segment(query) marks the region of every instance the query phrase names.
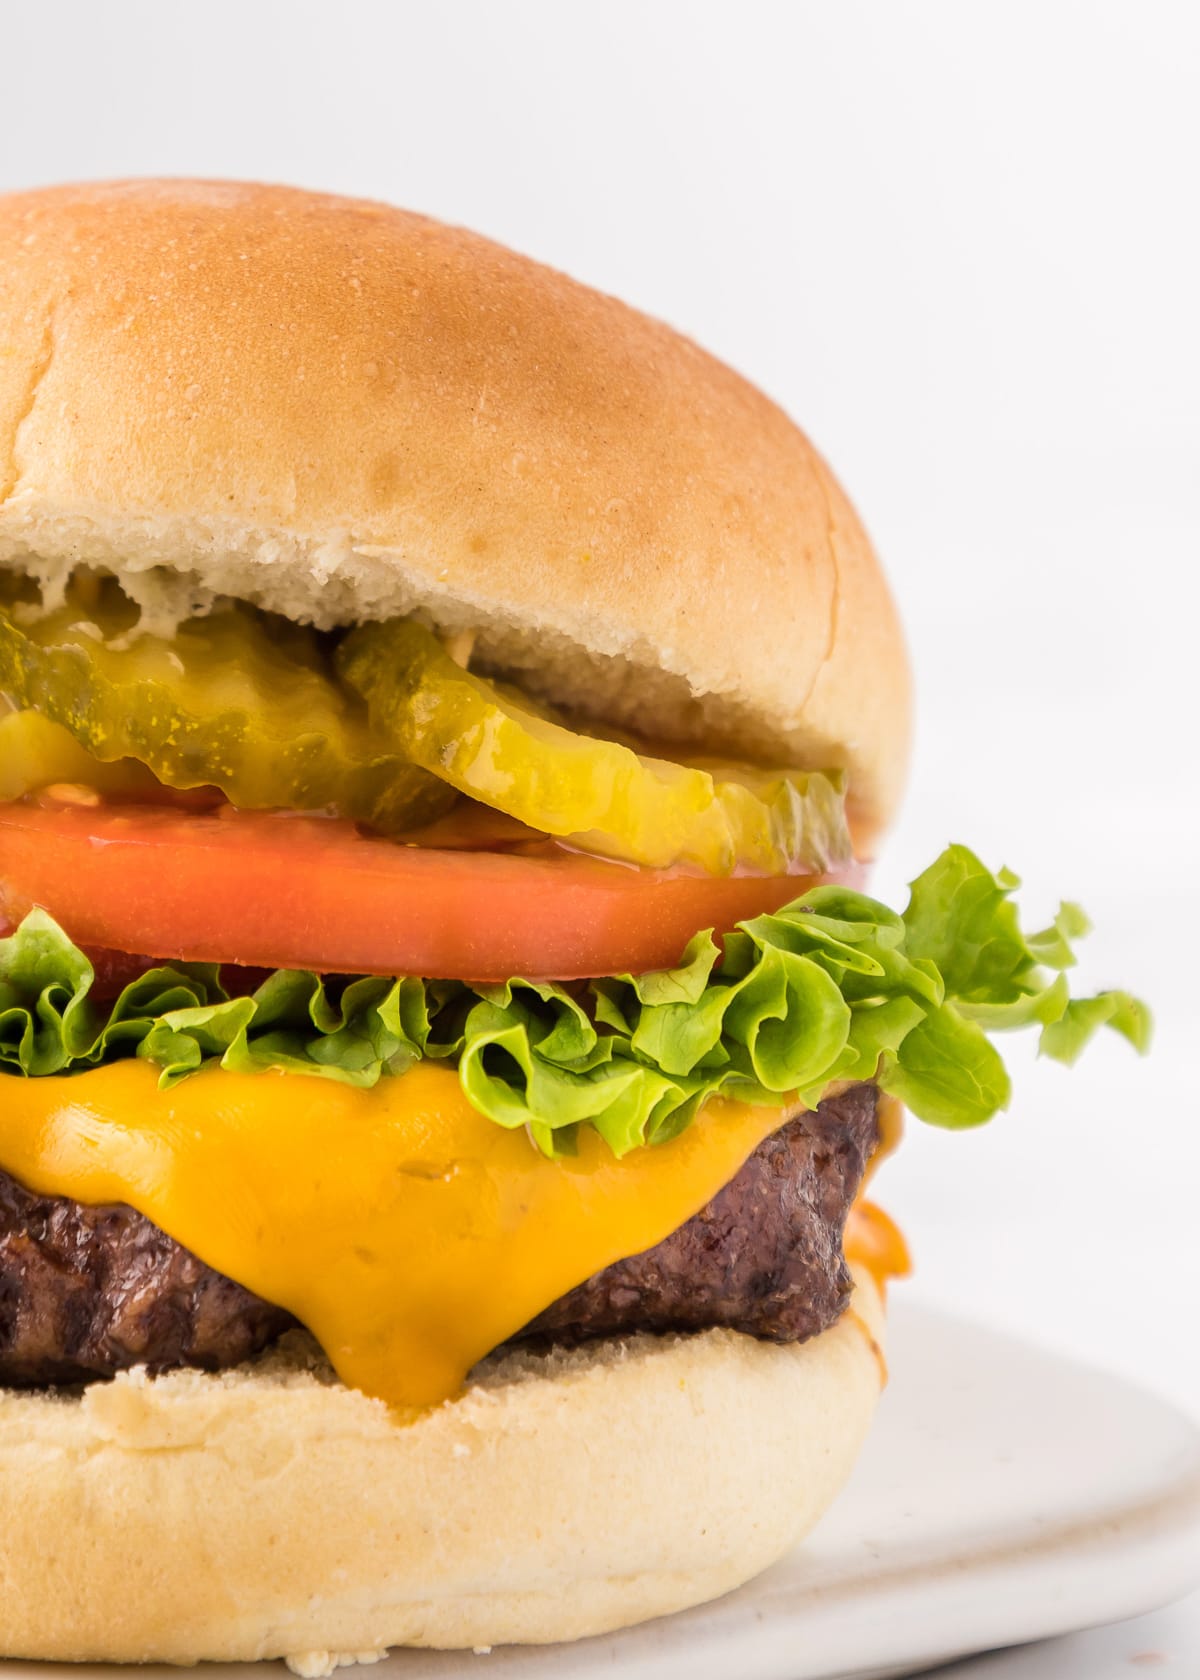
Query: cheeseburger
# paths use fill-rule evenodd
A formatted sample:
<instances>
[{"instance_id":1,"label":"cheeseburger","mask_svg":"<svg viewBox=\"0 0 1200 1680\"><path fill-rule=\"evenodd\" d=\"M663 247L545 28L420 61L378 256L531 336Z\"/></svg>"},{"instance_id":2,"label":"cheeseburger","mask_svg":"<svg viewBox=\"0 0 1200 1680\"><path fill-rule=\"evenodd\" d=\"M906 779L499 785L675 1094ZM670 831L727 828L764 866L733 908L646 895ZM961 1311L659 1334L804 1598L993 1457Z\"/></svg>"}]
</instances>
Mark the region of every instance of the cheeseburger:
<instances>
[{"instance_id":1,"label":"cheeseburger","mask_svg":"<svg viewBox=\"0 0 1200 1680\"><path fill-rule=\"evenodd\" d=\"M1072 1000L1064 974L1083 915L1068 904L1045 931L1022 932L1008 876L953 845L917 879L902 913L867 896L867 868L903 790L910 677L892 599L862 526L831 471L791 420L743 379L665 326L475 235L377 204L244 184L133 181L0 198L0 1655L24 1658L177 1662L285 1657L303 1674L403 1644L464 1648L573 1639L683 1608L731 1589L782 1555L817 1520L848 1474L881 1391L884 1282L906 1266L903 1239L862 1189L907 1108L920 1122L967 1128L1005 1106L1010 1088L992 1033L1033 1026L1045 1052L1069 1062L1100 1023L1144 1043L1146 1014L1122 992Z\"/></svg>"}]
</instances>

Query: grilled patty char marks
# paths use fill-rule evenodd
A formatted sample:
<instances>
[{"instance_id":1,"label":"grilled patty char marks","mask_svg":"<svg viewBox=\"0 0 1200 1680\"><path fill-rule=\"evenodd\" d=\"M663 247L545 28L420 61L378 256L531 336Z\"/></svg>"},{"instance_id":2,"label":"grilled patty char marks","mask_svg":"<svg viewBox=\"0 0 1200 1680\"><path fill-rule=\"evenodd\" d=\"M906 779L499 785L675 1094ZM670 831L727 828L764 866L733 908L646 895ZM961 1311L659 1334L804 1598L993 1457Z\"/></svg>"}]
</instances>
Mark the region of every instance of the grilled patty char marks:
<instances>
[{"instance_id":1,"label":"grilled patty char marks","mask_svg":"<svg viewBox=\"0 0 1200 1680\"><path fill-rule=\"evenodd\" d=\"M616 1263L559 1299L521 1332L519 1340L570 1342L643 1330L695 1330L719 1325L781 1342L804 1340L832 1324L847 1304L851 1282L840 1250L843 1225L877 1135L875 1086L856 1085L792 1120L760 1145L731 1183L671 1237L639 1256ZM209 1267L137 1212L124 1205L87 1206L65 1198L39 1197L0 1172L0 1384L24 1386L86 1382L143 1363L156 1371L185 1365L214 1370L241 1363L295 1323L291 1316Z\"/></svg>"},{"instance_id":2,"label":"grilled patty char marks","mask_svg":"<svg viewBox=\"0 0 1200 1680\"><path fill-rule=\"evenodd\" d=\"M7 1175L0 1172L0 1383L27 1385L84 1382L144 1363L157 1370L186 1365L215 1370L237 1364L259 1351L295 1321L288 1314L210 1268L132 1208L118 1204L87 1206L68 1199L34 1196Z\"/></svg>"}]
</instances>

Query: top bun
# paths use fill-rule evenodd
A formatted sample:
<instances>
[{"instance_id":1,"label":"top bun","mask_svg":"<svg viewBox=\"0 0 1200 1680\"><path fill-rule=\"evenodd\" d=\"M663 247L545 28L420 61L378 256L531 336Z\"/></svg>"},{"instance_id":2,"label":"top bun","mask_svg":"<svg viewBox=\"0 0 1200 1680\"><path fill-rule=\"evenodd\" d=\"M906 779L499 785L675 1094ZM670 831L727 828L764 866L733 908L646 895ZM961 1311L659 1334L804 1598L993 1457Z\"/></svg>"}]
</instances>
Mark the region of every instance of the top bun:
<instances>
[{"instance_id":1,"label":"top bun","mask_svg":"<svg viewBox=\"0 0 1200 1680\"><path fill-rule=\"evenodd\" d=\"M0 559L34 570L52 589L81 562L113 568L148 612L179 616L227 593L324 627L418 611L444 629L476 628L478 662L589 716L692 748L849 773L851 819L865 848L893 813L905 775L909 721L909 670L892 602L864 529L832 474L801 432L758 390L669 328L479 236L380 204L245 183L145 181L71 186L0 197Z\"/></svg>"}]
</instances>

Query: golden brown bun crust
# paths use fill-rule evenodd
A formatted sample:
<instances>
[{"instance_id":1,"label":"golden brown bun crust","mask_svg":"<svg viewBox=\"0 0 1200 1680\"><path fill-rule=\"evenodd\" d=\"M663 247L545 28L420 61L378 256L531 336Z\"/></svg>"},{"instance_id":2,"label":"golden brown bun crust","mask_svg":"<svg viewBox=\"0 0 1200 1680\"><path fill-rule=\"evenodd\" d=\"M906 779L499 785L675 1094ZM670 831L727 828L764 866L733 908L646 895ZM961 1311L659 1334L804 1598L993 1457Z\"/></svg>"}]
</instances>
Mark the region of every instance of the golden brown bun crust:
<instances>
[{"instance_id":1,"label":"golden brown bun crust","mask_svg":"<svg viewBox=\"0 0 1200 1680\"><path fill-rule=\"evenodd\" d=\"M188 1371L150 1381L138 1371L69 1399L9 1392L0 1396L0 1530L4 1535L4 1592L0 1596L0 1656L65 1660L241 1660L287 1656L306 1673L327 1671L334 1656L405 1644L450 1647L557 1641L610 1630L706 1600L737 1586L781 1556L819 1517L847 1477L879 1395L879 1299L867 1282L840 1323L807 1345L781 1348L722 1330L685 1338L641 1338L543 1358L517 1354L494 1366L462 1398L407 1423L283 1353L219 1378Z\"/></svg>"},{"instance_id":2,"label":"golden brown bun crust","mask_svg":"<svg viewBox=\"0 0 1200 1680\"><path fill-rule=\"evenodd\" d=\"M379 204L248 184L165 181L72 186L0 198L0 559L114 563L127 577L160 565L184 576L190 598L228 591L325 626L422 608L447 629L481 625L483 661L596 716L682 742L810 766L845 765L859 827L869 838L893 813L907 766L909 671L891 600L862 525L826 466L791 420L742 378L663 325L476 235Z\"/></svg>"}]
</instances>

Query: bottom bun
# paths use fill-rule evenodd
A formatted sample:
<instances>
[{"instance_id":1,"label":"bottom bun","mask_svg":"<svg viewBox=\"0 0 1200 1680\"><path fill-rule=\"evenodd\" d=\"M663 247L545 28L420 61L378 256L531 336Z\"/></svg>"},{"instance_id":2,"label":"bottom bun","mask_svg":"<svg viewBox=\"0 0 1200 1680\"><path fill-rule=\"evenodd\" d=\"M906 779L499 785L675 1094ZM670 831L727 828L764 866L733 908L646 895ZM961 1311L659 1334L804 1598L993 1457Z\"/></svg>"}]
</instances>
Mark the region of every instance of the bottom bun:
<instances>
[{"instance_id":1,"label":"bottom bun","mask_svg":"<svg viewBox=\"0 0 1200 1680\"><path fill-rule=\"evenodd\" d=\"M39 1659L191 1662L285 1657L301 1675L327 1674L339 1661L371 1659L393 1646L471 1647L577 1639L690 1606L731 1590L778 1558L817 1521L848 1475L880 1393L880 1298L862 1279L853 1311L812 1342L782 1348L727 1331L613 1342L540 1356L519 1351L484 1363L460 1399L405 1419L335 1381L300 1333L254 1365L221 1375L131 1373L77 1395L0 1394L0 1655Z\"/></svg>"}]
</instances>

